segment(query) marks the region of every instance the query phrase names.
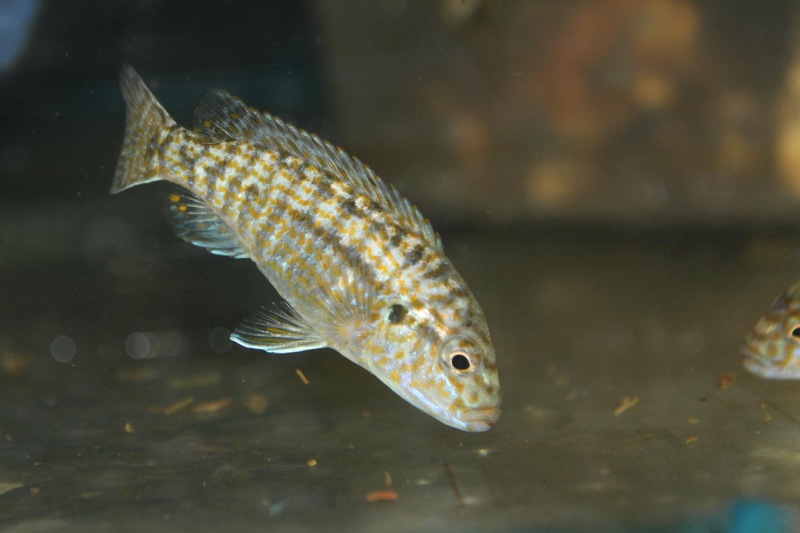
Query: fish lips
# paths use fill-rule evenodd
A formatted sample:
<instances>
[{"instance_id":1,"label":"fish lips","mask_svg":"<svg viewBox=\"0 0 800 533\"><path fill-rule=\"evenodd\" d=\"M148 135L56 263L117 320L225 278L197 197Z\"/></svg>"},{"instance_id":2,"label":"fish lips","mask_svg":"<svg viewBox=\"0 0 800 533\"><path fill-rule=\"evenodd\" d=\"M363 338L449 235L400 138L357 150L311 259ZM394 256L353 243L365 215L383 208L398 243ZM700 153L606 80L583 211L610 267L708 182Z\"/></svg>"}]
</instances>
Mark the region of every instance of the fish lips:
<instances>
[{"instance_id":1,"label":"fish lips","mask_svg":"<svg viewBox=\"0 0 800 533\"><path fill-rule=\"evenodd\" d=\"M465 423L465 430L472 432L481 432L489 430L492 426L500 418L501 410L497 407L486 407L472 410L464 414L460 417L461 421Z\"/></svg>"},{"instance_id":2,"label":"fish lips","mask_svg":"<svg viewBox=\"0 0 800 533\"><path fill-rule=\"evenodd\" d=\"M778 380L787 380L800 379L800 368L796 363L796 354L794 359L787 361L790 364L777 364L761 354L759 350L753 345L752 339L746 339L740 347L740 350L745 356L743 363L744 368L751 373L762 378Z\"/></svg>"},{"instance_id":3,"label":"fish lips","mask_svg":"<svg viewBox=\"0 0 800 533\"><path fill-rule=\"evenodd\" d=\"M771 367L769 361L764 358L752 344L752 340L748 338L740 344L740 351L745 357L743 365L747 371L759 376L765 376Z\"/></svg>"}]
</instances>

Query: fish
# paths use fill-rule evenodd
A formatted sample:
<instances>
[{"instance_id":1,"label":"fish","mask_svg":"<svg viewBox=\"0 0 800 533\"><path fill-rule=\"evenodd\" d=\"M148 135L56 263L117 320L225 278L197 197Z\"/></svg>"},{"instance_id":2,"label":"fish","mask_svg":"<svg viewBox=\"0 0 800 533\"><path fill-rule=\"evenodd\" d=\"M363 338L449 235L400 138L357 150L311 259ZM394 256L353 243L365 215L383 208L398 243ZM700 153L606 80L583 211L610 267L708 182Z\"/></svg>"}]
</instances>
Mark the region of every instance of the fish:
<instances>
[{"instance_id":1,"label":"fish","mask_svg":"<svg viewBox=\"0 0 800 533\"><path fill-rule=\"evenodd\" d=\"M757 322L753 328L746 336L741 346L741 350L745 356L743 364L748 371L763 378L781 380L800 379L800 282L797 282L777 298Z\"/></svg>"},{"instance_id":2,"label":"fish","mask_svg":"<svg viewBox=\"0 0 800 533\"><path fill-rule=\"evenodd\" d=\"M114 194L137 185L163 180L180 186L168 199L170 221L178 237L217 255L251 259L283 299L256 310L231 333L231 340L242 346L280 355L328 347L369 371L403 399L448 426L469 432L488 431L500 416L501 396L495 351L481 306L444 252L441 239L417 208L364 164L332 144L267 113L257 111L223 90L211 90L195 111L193 130L178 125L161 105L131 65L121 68L120 84L127 109L125 134L110 193Z\"/></svg>"}]
</instances>

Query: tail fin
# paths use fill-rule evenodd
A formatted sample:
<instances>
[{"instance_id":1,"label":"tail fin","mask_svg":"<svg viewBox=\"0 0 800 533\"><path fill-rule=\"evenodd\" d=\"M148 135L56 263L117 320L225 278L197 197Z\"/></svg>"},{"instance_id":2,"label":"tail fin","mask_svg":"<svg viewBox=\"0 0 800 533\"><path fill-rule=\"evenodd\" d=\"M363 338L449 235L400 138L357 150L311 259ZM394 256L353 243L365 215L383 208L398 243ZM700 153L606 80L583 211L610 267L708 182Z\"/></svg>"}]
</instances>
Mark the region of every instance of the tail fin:
<instances>
[{"instance_id":1,"label":"tail fin","mask_svg":"<svg viewBox=\"0 0 800 533\"><path fill-rule=\"evenodd\" d=\"M162 131L175 125L174 121L158 102L135 70L129 65L124 65L120 73L120 84L127 107L126 130L121 152L110 193L116 193L132 186L161 179L152 167L148 156L150 151L151 142L155 141Z\"/></svg>"}]
</instances>

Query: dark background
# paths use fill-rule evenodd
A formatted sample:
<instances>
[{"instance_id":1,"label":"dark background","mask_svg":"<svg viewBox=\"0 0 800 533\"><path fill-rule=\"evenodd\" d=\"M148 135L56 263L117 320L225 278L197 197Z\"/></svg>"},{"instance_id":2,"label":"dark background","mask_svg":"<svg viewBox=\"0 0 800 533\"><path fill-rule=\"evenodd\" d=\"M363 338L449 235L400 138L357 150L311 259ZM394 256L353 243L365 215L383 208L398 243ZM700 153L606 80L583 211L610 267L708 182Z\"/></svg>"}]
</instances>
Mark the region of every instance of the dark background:
<instances>
[{"instance_id":1,"label":"dark background","mask_svg":"<svg viewBox=\"0 0 800 533\"><path fill-rule=\"evenodd\" d=\"M124 128L124 107L116 80L121 64L130 63L151 83L160 100L178 120L190 127L192 111L208 89L221 86L245 99L250 104L319 129L327 129L327 107L321 68L321 52L324 45L307 2L170 2L148 1L114 2L68 0L64 2L43 2L29 32L28 43L14 66L0 76L0 197L5 205L60 201L71 202L102 197L107 193Z\"/></svg>"}]
</instances>

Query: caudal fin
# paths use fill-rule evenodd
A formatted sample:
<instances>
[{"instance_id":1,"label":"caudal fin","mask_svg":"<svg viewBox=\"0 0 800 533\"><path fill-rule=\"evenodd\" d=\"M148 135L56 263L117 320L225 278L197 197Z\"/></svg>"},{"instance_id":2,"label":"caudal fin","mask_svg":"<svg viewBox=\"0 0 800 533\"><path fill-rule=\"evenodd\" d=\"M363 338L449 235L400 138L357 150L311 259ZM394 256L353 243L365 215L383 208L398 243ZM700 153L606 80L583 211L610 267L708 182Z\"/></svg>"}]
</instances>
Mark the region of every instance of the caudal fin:
<instances>
[{"instance_id":1,"label":"caudal fin","mask_svg":"<svg viewBox=\"0 0 800 533\"><path fill-rule=\"evenodd\" d=\"M126 130L121 152L110 192L113 194L135 185L161 179L150 161L151 143L157 140L164 130L175 125L174 121L158 102L133 67L125 64L120 73L120 84L127 107Z\"/></svg>"}]
</instances>

